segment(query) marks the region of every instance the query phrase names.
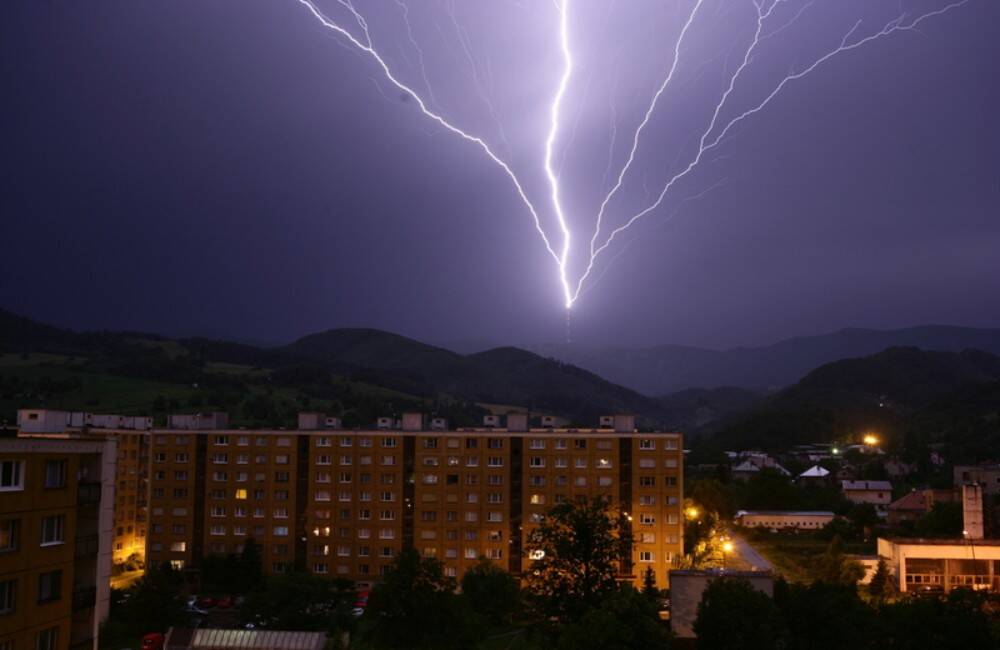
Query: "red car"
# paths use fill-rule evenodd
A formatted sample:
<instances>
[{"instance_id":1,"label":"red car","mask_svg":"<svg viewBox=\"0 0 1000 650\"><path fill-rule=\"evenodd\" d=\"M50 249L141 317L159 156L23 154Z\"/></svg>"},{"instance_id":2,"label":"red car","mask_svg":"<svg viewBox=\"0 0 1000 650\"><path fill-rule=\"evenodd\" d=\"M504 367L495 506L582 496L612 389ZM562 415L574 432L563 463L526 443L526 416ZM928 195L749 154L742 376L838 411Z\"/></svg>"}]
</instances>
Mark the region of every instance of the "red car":
<instances>
[{"instance_id":1,"label":"red car","mask_svg":"<svg viewBox=\"0 0 1000 650\"><path fill-rule=\"evenodd\" d=\"M232 596L224 596L217 599L215 603L215 606L221 609L227 609L232 608L234 604L234 600Z\"/></svg>"},{"instance_id":2,"label":"red car","mask_svg":"<svg viewBox=\"0 0 1000 650\"><path fill-rule=\"evenodd\" d=\"M144 635L141 642L141 646L142 650L162 650L164 645L164 635L160 633L149 633Z\"/></svg>"},{"instance_id":3,"label":"red car","mask_svg":"<svg viewBox=\"0 0 1000 650\"><path fill-rule=\"evenodd\" d=\"M197 599L197 603L198 607L202 609L208 609L216 606L216 601L214 598L207 596L203 596Z\"/></svg>"}]
</instances>

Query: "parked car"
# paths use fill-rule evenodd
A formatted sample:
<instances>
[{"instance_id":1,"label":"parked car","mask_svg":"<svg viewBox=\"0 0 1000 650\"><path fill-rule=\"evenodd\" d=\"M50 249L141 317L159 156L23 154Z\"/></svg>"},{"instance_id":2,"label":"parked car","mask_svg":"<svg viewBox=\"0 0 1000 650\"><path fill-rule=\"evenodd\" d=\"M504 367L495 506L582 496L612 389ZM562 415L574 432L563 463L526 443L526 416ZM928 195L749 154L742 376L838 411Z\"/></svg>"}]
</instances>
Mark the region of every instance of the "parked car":
<instances>
[{"instance_id":1,"label":"parked car","mask_svg":"<svg viewBox=\"0 0 1000 650\"><path fill-rule=\"evenodd\" d=\"M215 607L222 609L229 609L233 607L234 601L232 596L222 596L215 601Z\"/></svg>"},{"instance_id":2,"label":"parked car","mask_svg":"<svg viewBox=\"0 0 1000 650\"><path fill-rule=\"evenodd\" d=\"M207 596L202 596L197 599L197 606L202 609L209 609L216 606L216 602L214 598Z\"/></svg>"},{"instance_id":3,"label":"parked car","mask_svg":"<svg viewBox=\"0 0 1000 650\"><path fill-rule=\"evenodd\" d=\"M164 645L164 635L161 633L148 633L143 636L141 643L142 650L162 650Z\"/></svg>"}]
</instances>

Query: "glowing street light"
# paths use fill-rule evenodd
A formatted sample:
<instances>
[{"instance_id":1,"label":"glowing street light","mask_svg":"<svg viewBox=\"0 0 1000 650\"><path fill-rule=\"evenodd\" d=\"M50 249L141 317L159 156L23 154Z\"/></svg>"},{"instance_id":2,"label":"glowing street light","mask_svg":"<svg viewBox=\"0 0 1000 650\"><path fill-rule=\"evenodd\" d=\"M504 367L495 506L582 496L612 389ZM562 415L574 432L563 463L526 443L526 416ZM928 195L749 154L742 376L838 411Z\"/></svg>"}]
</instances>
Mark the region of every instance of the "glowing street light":
<instances>
[{"instance_id":1,"label":"glowing street light","mask_svg":"<svg viewBox=\"0 0 1000 650\"><path fill-rule=\"evenodd\" d=\"M726 566L726 562L728 554L732 553L734 549L734 545L731 541L725 540L722 545L723 557L723 569L725 570Z\"/></svg>"},{"instance_id":2,"label":"glowing street light","mask_svg":"<svg viewBox=\"0 0 1000 650\"><path fill-rule=\"evenodd\" d=\"M700 514L699 508L695 507L690 507L685 510L685 514L688 519L693 520L697 518Z\"/></svg>"},{"instance_id":3,"label":"glowing street light","mask_svg":"<svg viewBox=\"0 0 1000 650\"><path fill-rule=\"evenodd\" d=\"M863 437L863 441L865 445L872 446L878 445L880 439L876 435L872 434L867 434Z\"/></svg>"}]
</instances>

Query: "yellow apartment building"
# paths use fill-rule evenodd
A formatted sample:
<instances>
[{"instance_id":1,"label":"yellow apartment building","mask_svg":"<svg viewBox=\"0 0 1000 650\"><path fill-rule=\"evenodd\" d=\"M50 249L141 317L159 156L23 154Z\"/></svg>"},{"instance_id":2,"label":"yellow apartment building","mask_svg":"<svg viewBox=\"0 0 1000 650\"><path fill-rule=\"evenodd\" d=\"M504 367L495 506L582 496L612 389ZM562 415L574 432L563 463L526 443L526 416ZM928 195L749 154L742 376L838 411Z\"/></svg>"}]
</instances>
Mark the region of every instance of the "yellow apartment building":
<instances>
[{"instance_id":1,"label":"yellow apartment building","mask_svg":"<svg viewBox=\"0 0 1000 650\"><path fill-rule=\"evenodd\" d=\"M509 415L506 425L450 430L443 421L411 412L398 421L383 417L376 429L342 431L322 415L300 419L300 430L155 430L151 432L150 499L147 557L150 562L169 562L179 569L196 569L204 555L239 552L249 537L261 545L265 572L279 573L296 569L367 583L377 580L401 549L412 548L443 561L447 574L458 578L483 556L518 575L530 565L532 551L525 542L542 515L557 502L604 494L631 519L637 543L629 576L638 581L647 566L652 566L662 587L674 558L683 553L681 510L683 477L682 436L677 433L638 433L630 416L604 418L596 429L529 428L527 416Z\"/></svg>"},{"instance_id":2,"label":"yellow apartment building","mask_svg":"<svg viewBox=\"0 0 1000 650\"><path fill-rule=\"evenodd\" d=\"M116 453L115 440L74 440L11 438L0 440L0 647L4 650L96 650L98 627L108 614Z\"/></svg>"}]
</instances>

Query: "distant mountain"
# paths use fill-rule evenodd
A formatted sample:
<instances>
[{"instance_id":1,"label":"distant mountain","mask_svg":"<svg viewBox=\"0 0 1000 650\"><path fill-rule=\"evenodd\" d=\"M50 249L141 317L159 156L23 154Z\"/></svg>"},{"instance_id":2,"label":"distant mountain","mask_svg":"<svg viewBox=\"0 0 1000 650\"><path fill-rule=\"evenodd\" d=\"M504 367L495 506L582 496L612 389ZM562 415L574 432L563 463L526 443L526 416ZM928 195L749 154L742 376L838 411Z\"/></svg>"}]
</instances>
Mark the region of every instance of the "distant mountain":
<instances>
[{"instance_id":1,"label":"distant mountain","mask_svg":"<svg viewBox=\"0 0 1000 650\"><path fill-rule=\"evenodd\" d=\"M337 329L305 336L287 345L268 348L203 338L171 339L157 335L121 332L80 333L44 325L0 309L0 352L56 354L68 357L64 364L73 364L72 372L80 371L191 386L223 386L234 391L240 382L263 382L297 390L299 394L335 400L348 409L359 397L355 394L342 395L331 385L331 377L339 377L357 386L377 386L399 394L401 399L492 404L580 418L589 423L601 414L630 411L646 418L648 423L664 426L666 410L659 402L605 380L588 371L517 348L498 348L475 354L463 355L388 332L371 329ZM232 373L222 372L226 364L245 368L237 381Z\"/></svg>"},{"instance_id":2,"label":"distant mountain","mask_svg":"<svg viewBox=\"0 0 1000 650\"><path fill-rule=\"evenodd\" d=\"M999 438L997 389L988 387L1000 384L1000 357L981 351L945 352L925 351L915 348L891 348L879 353L861 358L843 360L824 365L807 374L801 381L767 398L744 414L732 418L714 434L707 436L708 444L715 449L758 447L768 449L785 449L795 444L853 438L866 431L876 431L897 442L919 430L926 440L957 442L962 430L976 430L972 420L983 417L979 425L983 431L991 427ZM945 424L940 411L952 417L963 410L957 404L970 405L962 428L952 428ZM917 427L916 422L936 422L937 429Z\"/></svg>"},{"instance_id":3,"label":"distant mountain","mask_svg":"<svg viewBox=\"0 0 1000 650\"><path fill-rule=\"evenodd\" d=\"M532 351L582 367L609 380L647 395L663 395L689 388L739 387L754 390L771 390L793 384L814 368L836 360L866 356L894 346L917 347L922 349L956 352L972 348L1000 355L1000 329L981 329L932 325L893 330L845 329L826 335L793 338L763 347L744 347L721 351L702 348L668 345L641 349L592 347L572 345L548 345L528 346Z\"/></svg>"}]
</instances>

